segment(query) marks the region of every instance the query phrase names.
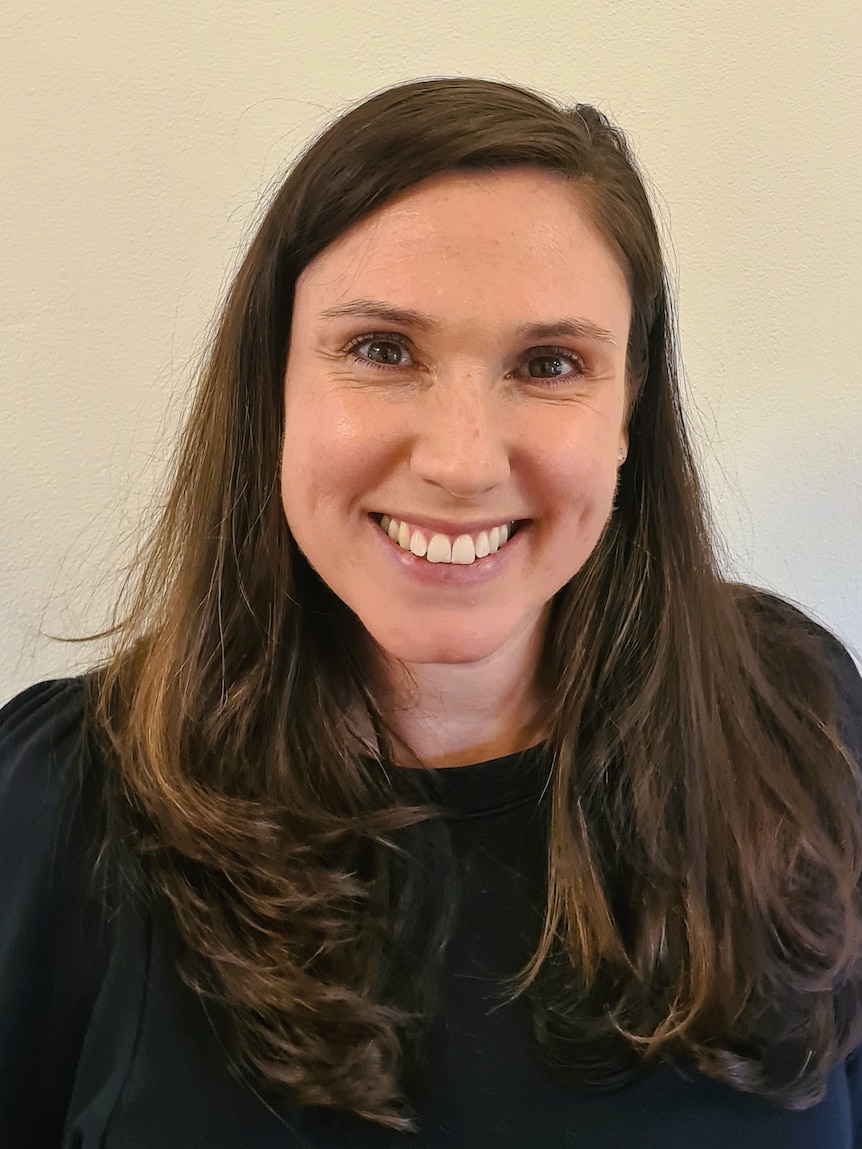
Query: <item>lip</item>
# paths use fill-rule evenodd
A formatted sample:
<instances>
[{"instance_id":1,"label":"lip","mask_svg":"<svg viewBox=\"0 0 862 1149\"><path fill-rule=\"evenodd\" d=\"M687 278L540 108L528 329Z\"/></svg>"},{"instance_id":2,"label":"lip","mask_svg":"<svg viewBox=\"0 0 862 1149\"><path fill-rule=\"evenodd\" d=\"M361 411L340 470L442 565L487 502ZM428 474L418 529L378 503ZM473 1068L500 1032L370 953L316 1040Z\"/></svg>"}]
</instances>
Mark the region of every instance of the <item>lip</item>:
<instances>
[{"instance_id":1,"label":"lip","mask_svg":"<svg viewBox=\"0 0 862 1149\"><path fill-rule=\"evenodd\" d=\"M456 522L397 512L386 511L384 512L372 512L369 516L378 526L384 513L398 522L406 522L411 526L427 532L443 534L454 538L464 534L475 535L482 531L487 531L505 524L517 523L520 528L528 524L530 520L524 517L512 516L462 522Z\"/></svg>"},{"instance_id":2,"label":"lip","mask_svg":"<svg viewBox=\"0 0 862 1149\"><path fill-rule=\"evenodd\" d=\"M400 571L412 579L427 586L465 588L485 583L498 576L518 555L529 533L530 520L511 520L521 523L520 528L500 550L468 565L445 563L431 563L403 549L382 530L375 516L369 515L369 525L388 560L397 564ZM457 533L471 533L459 524ZM497 520L490 525L495 526L507 520ZM479 530L489 528L480 525ZM439 533L449 533L440 529ZM448 524L450 530L454 524Z\"/></svg>"}]
</instances>

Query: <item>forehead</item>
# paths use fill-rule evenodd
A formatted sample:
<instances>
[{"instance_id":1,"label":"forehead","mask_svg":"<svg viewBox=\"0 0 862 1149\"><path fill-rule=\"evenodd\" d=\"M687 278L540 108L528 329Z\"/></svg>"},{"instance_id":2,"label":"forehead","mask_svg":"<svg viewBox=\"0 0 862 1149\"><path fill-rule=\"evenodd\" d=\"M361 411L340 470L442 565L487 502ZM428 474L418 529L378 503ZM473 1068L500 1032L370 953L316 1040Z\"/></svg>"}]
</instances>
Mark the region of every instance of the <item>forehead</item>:
<instances>
[{"instance_id":1,"label":"forehead","mask_svg":"<svg viewBox=\"0 0 862 1149\"><path fill-rule=\"evenodd\" d=\"M342 234L304 269L297 283L297 298L327 306L344 302L359 295L391 299L404 306L454 305L482 310L483 304L519 313L560 309L563 299L606 312L630 310L626 278L616 253L594 223L585 198L576 183L554 173L531 169L513 169L487 173L447 173L416 185Z\"/></svg>"}]
</instances>

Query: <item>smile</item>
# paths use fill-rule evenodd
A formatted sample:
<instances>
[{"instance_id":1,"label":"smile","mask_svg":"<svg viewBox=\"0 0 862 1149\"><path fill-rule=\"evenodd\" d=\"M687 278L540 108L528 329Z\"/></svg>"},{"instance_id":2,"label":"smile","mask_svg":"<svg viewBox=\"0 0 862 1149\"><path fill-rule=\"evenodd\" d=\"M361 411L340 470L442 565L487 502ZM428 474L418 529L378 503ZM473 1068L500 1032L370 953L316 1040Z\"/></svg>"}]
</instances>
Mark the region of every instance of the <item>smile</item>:
<instances>
[{"instance_id":1,"label":"smile","mask_svg":"<svg viewBox=\"0 0 862 1149\"><path fill-rule=\"evenodd\" d=\"M499 551L517 531L519 523L515 521L505 522L474 534L460 534L454 537L441 533L431 533L409 523L384 514L375 517L381 529L402 549L435 564L471 565L475 562Z\"/></svg>"}]
</instances>

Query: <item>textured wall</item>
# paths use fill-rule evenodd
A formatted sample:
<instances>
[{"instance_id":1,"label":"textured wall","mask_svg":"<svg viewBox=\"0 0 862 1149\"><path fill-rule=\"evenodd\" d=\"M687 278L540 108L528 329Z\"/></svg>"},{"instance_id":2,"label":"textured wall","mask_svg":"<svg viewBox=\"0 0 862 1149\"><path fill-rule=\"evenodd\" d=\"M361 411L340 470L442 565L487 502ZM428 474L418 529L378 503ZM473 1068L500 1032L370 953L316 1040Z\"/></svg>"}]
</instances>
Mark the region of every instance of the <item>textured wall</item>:
<instances>
[{"instance_id":1,"label":"textured wall","mask_svg":"<svg viewBox=\"0 0 862 1149\"><path fill-rule=\"evenodd\" d=\"M0 493L0 698L30 681L86 662L93 650L48 642L42 632L73 634L101 625L115 582L112 574L161 474L203 337L267 190L306 138L344 104L388 83L421 75L474 74L526 83L565 98L595 101L631 133L673 240L689 401L713 497L736 571L798 600L862 651L862 387L862 152L857 143L862 104L862 7L857 0L835 0L824 9L794 0L770 4L544 0L526 6L498 0L314 4L301 0L110 5L93 0L52 3L6 0L0 51L2 276L0 280Z\"/></svg>"}]
</instances>

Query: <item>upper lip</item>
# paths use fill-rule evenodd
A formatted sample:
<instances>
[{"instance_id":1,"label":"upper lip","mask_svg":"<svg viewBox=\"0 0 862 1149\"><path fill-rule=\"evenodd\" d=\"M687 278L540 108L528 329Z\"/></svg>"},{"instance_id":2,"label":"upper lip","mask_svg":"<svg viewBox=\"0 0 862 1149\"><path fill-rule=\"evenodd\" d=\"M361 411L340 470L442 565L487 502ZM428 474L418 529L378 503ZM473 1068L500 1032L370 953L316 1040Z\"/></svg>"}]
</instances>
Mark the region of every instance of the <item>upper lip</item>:
<instances>
[{"instance_id":1,"label":"upper lip","mask_svg":"<svg viewBox=\"0 0 862 1149\"><path fill-rule=\"evenodd\" d=\"M503 524L526 521L523 516L502 515L495 518L490 517L480 520L473 520L465 522L457 522L409 513L392 512L388 511L375 513L378 518L384 513L394 520L407 523L411 526L426 531L456 537L460 535L476 535L483 531L488 531Z\"/></svg>"}]
</instances>

